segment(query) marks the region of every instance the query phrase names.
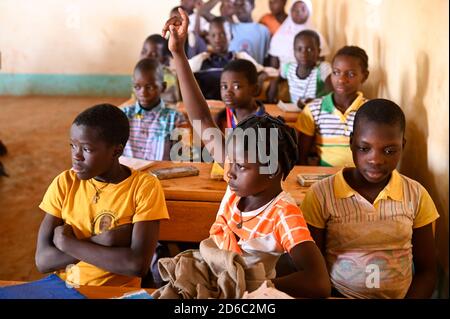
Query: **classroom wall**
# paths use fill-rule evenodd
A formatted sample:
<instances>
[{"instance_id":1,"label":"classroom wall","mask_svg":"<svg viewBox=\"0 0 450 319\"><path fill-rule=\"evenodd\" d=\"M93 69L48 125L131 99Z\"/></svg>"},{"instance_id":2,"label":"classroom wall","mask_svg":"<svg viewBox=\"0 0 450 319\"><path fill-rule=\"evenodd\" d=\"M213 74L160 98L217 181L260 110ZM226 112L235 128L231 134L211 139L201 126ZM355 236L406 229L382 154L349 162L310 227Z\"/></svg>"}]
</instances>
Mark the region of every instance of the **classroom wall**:
<instances>
[{"instance_id":1,"label":"classroom wall","mask_svg":"<svg viewBox=\"0 0 450 319\"><path fill-rule=\"evenodd\" d=\"M34 94L96 96L130 96L130 74L137 61L143 40L151 33L160 33L164 22L168 17L171 8L179 4L179 0L165 0L161 1L149 0L92 0L0 0L0 52L1 56L0 77L0 95L10 94L21 95ZM267 0L257 0L254 14L256 19L264 12L268 11ZM218 7L213 11L218 13Z\"/></svg>"},{"instance_id":2,"label":"classroom wall","mask_svg":"<svg viewBox=\"0 0 450 319\"><path fill-rule=\"evenodd\" d=\"M391 99L401 106L407 116L406 148L400 168L401 172L421 182L429 191L441 215L436 226L436 239L439 261L445 271L445 287L441 287L448 298L448 283L449 183L449 63L449 42L448 38L449 22L448 10L449 2L445 0L341 0L337 1L321 0L313 0L315 11L314 20L316 25L328 40L334 52L346 44L358 45L365 49L369 55L370 75L368 82L364 86L364 91L369 98L379 97Z\"/></svg>"}]
</instances>

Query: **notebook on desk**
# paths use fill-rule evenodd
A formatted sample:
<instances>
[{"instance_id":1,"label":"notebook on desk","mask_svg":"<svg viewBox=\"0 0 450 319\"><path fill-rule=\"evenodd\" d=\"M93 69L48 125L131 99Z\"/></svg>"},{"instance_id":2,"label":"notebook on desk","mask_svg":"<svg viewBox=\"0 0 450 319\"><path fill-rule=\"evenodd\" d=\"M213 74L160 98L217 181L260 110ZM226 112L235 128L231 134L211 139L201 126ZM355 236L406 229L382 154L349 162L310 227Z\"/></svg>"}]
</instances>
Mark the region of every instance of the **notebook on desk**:
<instances>
[{"instance_id":1,"label":"notebook on desk","mask_svg":"<svg viewBox=\"0 0 450 319\"><path fill-rule=\"evenodd\" d=\"M67 287L65 282L56 275L52 274L42 279L35 281L23 284L5 287L0 288L0 299L86 299L86 297L79 293L76 289Z\"/></svg>"},{"instance_id":2,"label":"notebook on desk","mask_svg":"<svg viewBox=\"0 0 450 319\"><path fill-rule=\"evenodd\" d=\"M299 184L305 187L308 187L317 182L334 174L319 173L321 174L298 174L297 176L297 180Z\"/></svg>"},{"instance_id":3,"label":"notebook on desk","mask_svg":"<svg viewBox=\"0 0 450 319\"><path fill-rule=\"evenodd\" d=\"M154 161L151 161L134 158L122 156L120 156L119 159L120 164L121 164L134 169L135 170L144 170L148 168L154 164Z\"/></svg>"}]
</instances>

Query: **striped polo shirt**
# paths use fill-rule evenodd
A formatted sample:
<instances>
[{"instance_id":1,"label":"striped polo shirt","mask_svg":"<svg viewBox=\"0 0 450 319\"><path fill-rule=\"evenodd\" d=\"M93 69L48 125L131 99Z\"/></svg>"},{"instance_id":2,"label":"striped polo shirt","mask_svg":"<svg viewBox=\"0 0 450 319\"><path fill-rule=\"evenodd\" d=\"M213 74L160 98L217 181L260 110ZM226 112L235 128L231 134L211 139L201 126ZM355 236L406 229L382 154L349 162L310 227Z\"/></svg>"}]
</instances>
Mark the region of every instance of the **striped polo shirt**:
<instances>
[{"instance_id":1,"label":"striped polo shirt","mask_svg":"<svg viewBox=\"0 0 450 319\"><path fill-rule=\"evenodd\" d=\"M412 240L413 230L427 225L435 221L439 216L431 197L422 185L394 170L387 185L378 195L373 204L368 201L348 185L341 170L337 174L312 185L302 202L301 207L308 224L317 228L326 230L326 260L332 283L337 290L347 297L360 298L404 298L412 281Z\"/></svg>"},{"instance_id":2,"label":"striped polo shirt","mask_svg":"<svg viewBox=\"0 0 450 319\"><path fill-rule=\"evenodd\" d=\"M282 77L287 79L292 103L297 103L300 99L303 103L307 99L315 99L324 95L325 83L326 79L331 73L331 65L327 62L322 62L313 68L308 77L304 79L298 78L297 71L298 63L289 63L284 66L281 75Z\"/></svg>"},{"instance_id":3,"label":"striped polo shirt","mask_svg":"<svg viewBox=\"0 0 450 319\"><path fill-rule=\"evenodd\" d=\"M183 125L186 121L184 115L173 109L166 107L162 99L160 104L148 111L140 106L138 101L133 105L122 108L128 119L130 124L130 135L123 154L124 156L148 160L170 160L170 147L178 141L171 141L170 136L174 129Z\"/></svg>"},{"instance_id":4,"label":"striped polo shirt","mask_svg":"<svg viewBox=\"0 0 450 319\"><path fill-rule=\"evenodd\" d=\"M303 242L313 240L307 227L306 222L300 209L290 194L283 191L271 201L256 210L244 212L239 210L238 205L240 198L228 187L222 201L214 223L210 230L210 235L219 248L232 251L241 254L249 267L261 261L264 265L268 278L275 278L275 265L281 254L288 252L295 246ZM238 227L241 222L242 227Z\"/></svg>"},{"instance_id":5,"label":"striped polo shirt","mask_svg":"<svg viewBox=\"0 0 450 319\"><path fill-rule=\"evenodd\" d=\"M331 93L306 105L300 114L295 124L295 128L306 135L311 136L315 136L315 143L319 154L321 158L321 166L354 166L349 143L351 134L353 130L353 124L355 115L358 109L367 101L361 92L357 92L357 96L351 105L347 109L344 114L335 107L332 95Z\"/></svg>"}]
</instances>

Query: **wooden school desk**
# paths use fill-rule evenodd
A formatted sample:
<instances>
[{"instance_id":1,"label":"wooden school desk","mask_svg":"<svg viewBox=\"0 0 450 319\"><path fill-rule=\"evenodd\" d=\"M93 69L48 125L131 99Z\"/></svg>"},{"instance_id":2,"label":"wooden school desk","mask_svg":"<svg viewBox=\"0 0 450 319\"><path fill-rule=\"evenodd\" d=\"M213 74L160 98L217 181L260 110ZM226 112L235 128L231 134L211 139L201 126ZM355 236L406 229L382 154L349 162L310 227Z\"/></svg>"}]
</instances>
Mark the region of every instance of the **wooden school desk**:
<instances>
[{"instance_id":1,"label":"wooden school desk","mask_svg":"<svg viewBox=\"0 0 450 319\"><path fill-rule=\"evenodd\" d=\"M77 291L89 299L102 299L117 298L122 296L126 293L134 292L145 288L133 287L124 287L102 286L81 286L78 288L76 288ZM0 281L0 287L3 287L12 285L16 285L26 283L21 281ZM156 289L144 289L151 295Z\"/></svg>"},{"instance_id":2,"label":"wooden school desk","mask_svg":"<svg viewBox=\"0 0 450 319\"><path fill-rule=\"evenodd\" d=\"M279 116L283 117L286 123L296 123L299 113L294 112L285 112L280 109L276 104L264 104L267 113L275 117ZM213 116L221 111L225 106L223 102L218 100L206 100L210 108L211 113ZM187 113L183 101L177 103L177 110L183 113L187 116Z\"/></svg>"},{"instance_id":3,"label":"wooden school desk","mask_svg":"<svg viewBox=\"0 0 450 319\"><path fill-rule=\"evenodd\" d=\"M170 220L160 222L160 229L159 240L166 241L199 242L208 237L210 227L214 221L222 199L224 195L227 185L225 181L214 180L210 178L210 173L212 164L208 163L193 163L189 162L179 163L167 161L158 161L149 168L149 171L157 169L191 165L199 168L199 175L197 176L161 180L170 217ZM297 181L296 176L300 173L327 173L332 174L337 172L340 168L332 167L296 166L283 184L283 189L289 192L299 204L304 197L308 187L302 187Z\"/></svg>"}]
</instances>

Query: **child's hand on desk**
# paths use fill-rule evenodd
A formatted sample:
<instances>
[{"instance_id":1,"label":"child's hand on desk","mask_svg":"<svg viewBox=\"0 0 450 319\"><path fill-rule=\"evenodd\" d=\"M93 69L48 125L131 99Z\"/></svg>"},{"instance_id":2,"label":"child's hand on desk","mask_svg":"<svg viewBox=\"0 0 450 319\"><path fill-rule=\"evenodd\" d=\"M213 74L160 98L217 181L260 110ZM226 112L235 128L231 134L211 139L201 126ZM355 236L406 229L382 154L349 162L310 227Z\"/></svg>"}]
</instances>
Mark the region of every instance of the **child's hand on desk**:
<instances>
[{"instance_id":1,"label":"child's hand on desk","mask_svg":"<svg viewBox=\"0 0 450 319\"><path fill-rule=\"evenodd\" d=\"M125 224L97 235L88 238L88 240L96 244L108 247L130 247L133 228L133 224Z\"/></svg>"},{"instance_id":2,"label":"child's hand on desk","mask_svg":"<svg viewBox=\"0 0 450 319\"><path fill-rule=\"evenodd\" d=\"M181 20L178 16L171 17L165 24L162 31L162 36L165 37L168 31L170 35L168 42L168 46L170 51L174 54L184 54L184 45L186 41L188 35L188 31L189 19L187 15L183 9L179 8L178 10L181 16Z\"/></svg>"}]
</instances>

